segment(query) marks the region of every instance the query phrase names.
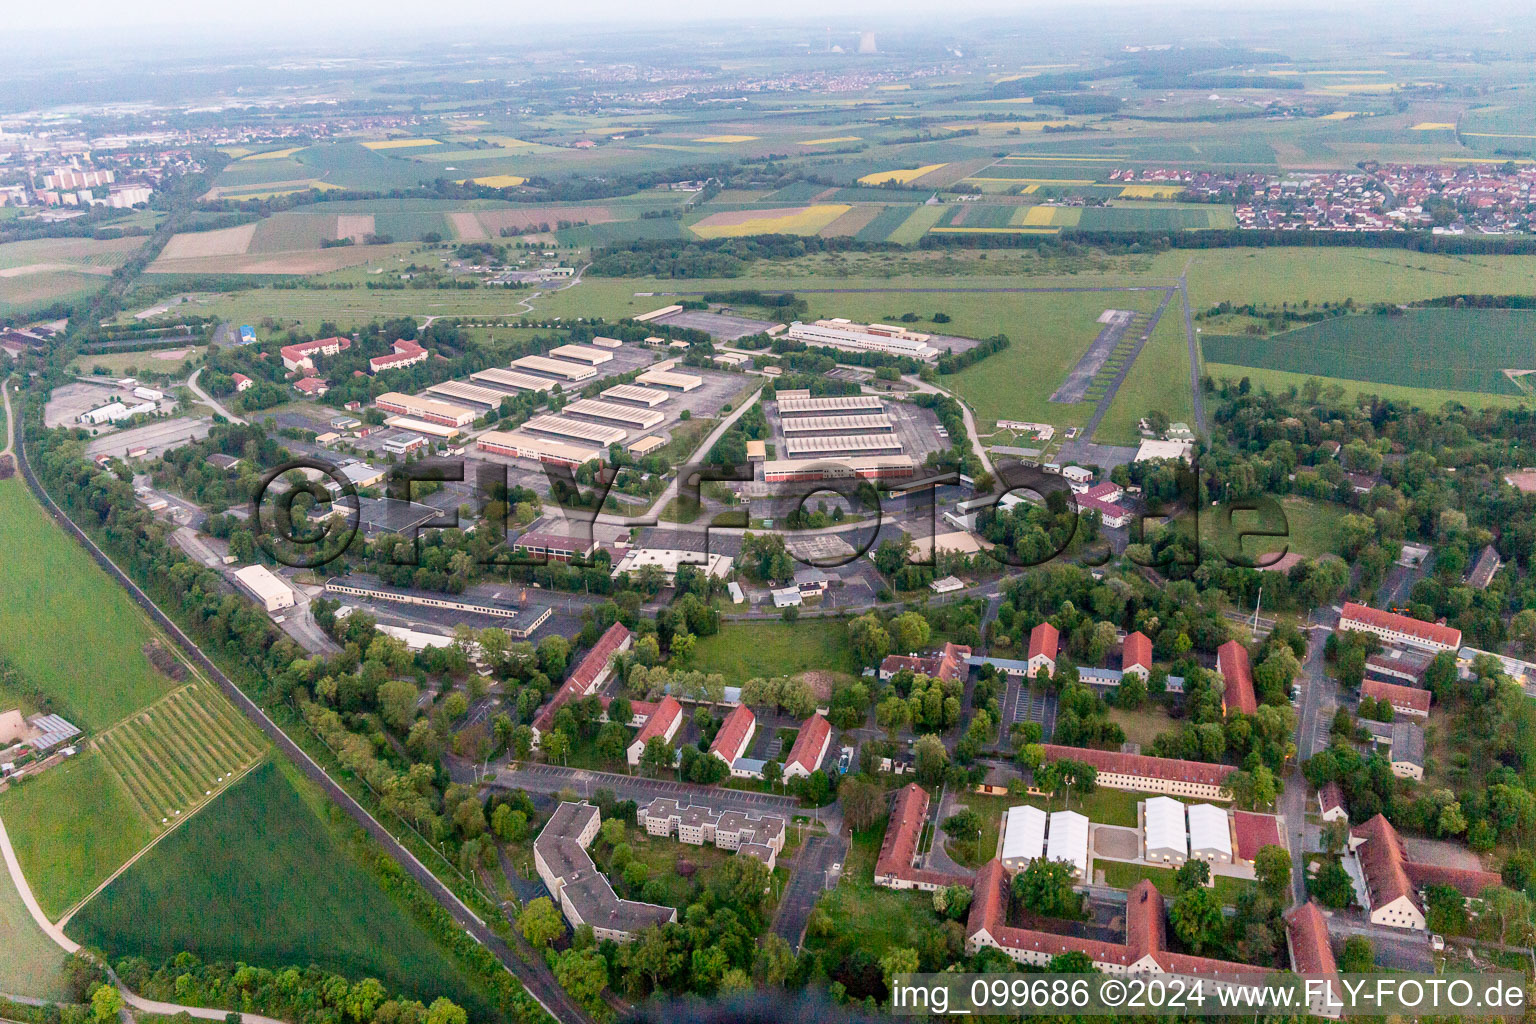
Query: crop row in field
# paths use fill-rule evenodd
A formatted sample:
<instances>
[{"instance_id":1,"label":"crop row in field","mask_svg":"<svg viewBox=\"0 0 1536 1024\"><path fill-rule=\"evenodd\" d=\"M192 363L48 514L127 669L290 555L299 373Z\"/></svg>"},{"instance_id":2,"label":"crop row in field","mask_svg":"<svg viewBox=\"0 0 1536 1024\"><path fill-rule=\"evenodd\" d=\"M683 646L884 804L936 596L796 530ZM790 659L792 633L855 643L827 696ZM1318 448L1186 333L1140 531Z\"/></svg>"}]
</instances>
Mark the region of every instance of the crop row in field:
<instances>
[{"instance_id":1,"label":"crop row in field","mask_svg":"<svg viewBox=\"0 0 1536 1024\"><path fill-rule=\"evenodd\" d=\"M167 826L202 803L262 755L264 747L259 735L210 685L194 683L172 693L97 738L94 744L151 823Z\"/></svg>"}]
</instances>

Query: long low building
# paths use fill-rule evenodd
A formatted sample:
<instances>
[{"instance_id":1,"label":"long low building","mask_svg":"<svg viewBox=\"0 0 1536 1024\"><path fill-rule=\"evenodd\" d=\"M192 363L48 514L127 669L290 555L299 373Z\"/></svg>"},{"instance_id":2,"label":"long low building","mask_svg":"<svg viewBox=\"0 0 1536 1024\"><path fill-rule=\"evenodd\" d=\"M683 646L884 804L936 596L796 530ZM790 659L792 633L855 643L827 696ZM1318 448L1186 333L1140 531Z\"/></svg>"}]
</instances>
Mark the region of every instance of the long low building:
<instances>
[{"instance_id":1,"label":"long low building","mask_svg":"<svg viewBox=\"0 0 1536 1024\"><path fill-rule=\"evenodd\" d=\"M585 363L592 366L597 366L613 360L613 353L600 348L575 344L569 344L555 347L547 354L553 357Z\"/></svg>"},{"instance_id":2,"label":"long low building","mask_svg":"<svg viewBox=\"0 0 1536 1024\"><path fill-rule=\"evenodd\" d=\"M470 380L516 390L540 393L550 391L555 383L549 379L505 369L494 368L470 374Z\"/></svg>"},{"instance_id":3,"label":"long low building","mask_svg":"<svg viewBox=\"0 0 1536 1024\"><path fill-rule=\"evenodd\" d=\"M635 379L638 384L668 388L688 392L702 386L704 380L699 376L667 370L652 369L640 374Z\"/></svg>"},{"instance_id":4,"label":"long low building","mask_svg":"<svg viewBox=\"0 0 1536 1024\"><path fill-rule=\"evenodd\" d=\"M668 583L674 582L680 565L691 565L708 576L723 579L729 572L734 559L718 552L704 552L679 549L642 548L638 547L627 550L611 574L614 579L627 572L637 572L646 566L657 566Z\"/></svg>"},{"instance_id":5,"label":"long low building","mask_svg":"<svg viewBox=\"0 0 1536 1024\"><path fill-rule=\"evenodd\" d=\"M577 446L545 437L540 437L518 431L487 431L478 437L476 443L480 450L516 458L524 458L557 465L562 465L574 469L590 461L602 459L602 451Z\"/></svg>"},{"instance_id":6,"label":"long low building","mask_svg":"<svg viewBox=\"0 0 1536 1024\"><path fill-rule=\"evenodd\" d=\"M1062 861L1070 865L1076 879L1086 881L1088 877L1088 845L1089 819L1080 813L1068 810L1063 810L1050 813L1046 855L1047 859Z\"/></svg>"},{"instance_id":7,"label":"long low building","mask_svg":"<svg viewBox=\"0 0 1536 1024\"><path fill-rule=\"evenodd\" d=\"M632 402L651 408L666 403L671 397L668 393L637 385L621 384L604 389L601 393L602 398L618 401Z\"/></svg>"},{"instance_id":8,"label":"long low building","mask_svg":"<svg viewBox=\"0 0 1536 1024\"><path fill-rule=\"evenodd\" d=\"M830 318L808 324L796 321L789 325L787 338L811 345L826 345L863 351L874 351L926 360L935 359L939 351L927 344L930 336L890 325L876 324L859 324L843 318Z\"/></svg>"},{"instance_id":9,"label":"long low building","mask_svg":"<svg viewBox=\"0 0 1536 1024\"><path fill-rule=\"evenodd\" d=\"M793 458L802 458L820 455L854 455L888 453L899 453L903 447L900 439L893 434L863 434L805 437L787 437L785 443L786 453Z\"/></svg>"},{"instance_id":10,"label":"long low building","mask_svg":"<svg viewBox=\"0 0 1536 1024\"><path fill-rule=\"evenodd\" d=\"M847 414L866 412L881 412L884 407L884 400L876 395L849 395L813 397L781 393L776 404L781 417L802 415Z\"/></svg>"},{"instance_id":11,"label":"long low building","mask_svg":"<svg viewBox=\"0 0 1536 1024\"><path fill-rule=\"evenodd\" d=\"M1003 865L1011 871L1016 872L1024 870L1034 860L1044 856L1047 815L1045 811L1030 805L1017 805L1009 808L1005 816L1001 858Z\"/></svg>"},{"instance_id":12,"label":"long low building","mask_svg":"<svg viewBox=\"0 0 1536 1024\"><path fill-rule=\"evenodd\" d=\"M1238 769L1231 765L1215 764L1051 744L1042 746L1046 762L1070 760L1090 765L1096 769L1098 785L1117 789L1210 799L1231 800L1225 785L1226 777Z\"/></svg>"},{"instance_id":13,"label":"long low building","mask_svg":"<svg viewBox=\"0 0 1536 1024\"><path fill-rule=\"evenodd\" d=\"M766 460L762 463L765 483L812 482L839 479L855 479L878 480L908 478L916 475L916 464L909 455L888 455L884 456Z\"/></svg>"},{"instance_id":14,"label":"long low building","mask_svg":"<svg viewBox=\"0 0 1536 1024\"><path fill-rule=\"evenodd\" d=\"M268 613L273 613L295 605L295 598L292 590L286 583L264 566L259 564L252 564L236 571L234 575L238 582L260 602Z\"/></svg>"},{"instance_id":15,"label":"long low building","mask_svg":"<svg viewBox=\"0 0 1536 1024\"><path fill-rule=\"evenodd\" d=\"M589 380L597 376L599 372L592 366L567 360L551 359L543 356L531 355L514 360L511 364L513 368L560 379L569 382L579 382Z\"/></svg>"},{"instance_id":16,"label":"long low building","mask_svg":"<svg viewBox=\"0 0 1536 1024\"><path fill-rule=\"evenodd\" d=\"M1432 701L1432 690L1386 682L1367 678L1361 682L1361 697L1370 697L1379 702L1386 702L1391 706L1396 714L1411 716L1422 719L1427 719Z\"/></svg>"},{"instance_id":17,"label":"long low building","mask_svg":"<svg viewBox=\"0 0 1536 1024\"><path fill-rule=\"evenodd\" d=\"M600 814L596 807L583 803L562 802L534 842L534 862L541 879L574 930L584 924L592 925L595 938L627 942L648 927L677 921L675 908L620 899L593 862L587 850L600 829Z\"/></svg>"},{"instance_id":18,"label":"long low building","mask_svg":"<svg viewBox=\"0 0 1536 1024\"><path fill-rule=\"evenodd\" d=\"M387 392L374 399L374 404L381 410L444 426L462 428L472 424L478 413L464 407L434 399L393 392Z\"/></svg>"},{"instance_id":19,"label":"long low building","mask_svg":"<svg viewBox=\"0 0 1536 1024\"><path fill-rule=\"evenodd\" d=\"M895 428L892 422L885 414L857 414L853 415L834 415L798 417L782 420L782 428L786 436L798 434L849 434L889 432Z\"/></svg>"},{"instance_id":20,"label":"long low building","mask_svg":"<svg viewBox=\"0 0 1536 1024\"><path fill-rule=\"evenodd\" d=\"M386 416L385 425L392 427L445 440L451 440L459 436L462 432L460 428L427 421L416 417L403 415Z\"/></svg>"},{"instance_id":21,"label":"long low building","mask_svg":"<svg viewBox=\"0 0 1536 1024\"><path fill-rule=\"evenodd\" d=\"M1143 805L1144 856L1147 861L1179 865L1188 859L1188 834L1184 804L1170 797L1158 796L1146 800Z\"/></svg>"},{"instance_id":22,"label":"long low building","mask_svg":"<svg viewBox=\"0 0 1536 1024\"><path fill-rule=\"evenodd\" d=\"M1347 602L1343 607L1337 630L1353 630L1371 633L1389 642L1415 646L1437 651L1445 650L1454 651L1461 647L1461 630L1440 624L1427 622L1397 613L1383 611L1353 602Z\"/></svg>"},{"instance_id":23,"label":"long low building","mask_svg":"<svg viewBox=\"0 0 1536 1024\"><path fill-rule=\"evenodd\" d=\"M1367 910L1371 923L1421 931L1426 927L1426 909L1421 891L1432 885L1451 886L1469 900L1477 898L1485 888L1503 885L1500 874L1479 870L1443 866L1411 860L1397 832L1384 816L1379 814L1350 830L1349 849L1357 859L1366 884Z\"/></svg>"},{"instance_id":24,"label":"long low building","mask_svg":"<svg viewBox=\"0 0 1536 1024\"><path fill-rule=\"evenodd\" d=\"M607 446L624 440L629 434L625 429L586 422L558 414L547 414L534 417L525 422L520 429L559 436L602 446Z\"/></svg>"},{"instance_id":25,"label":"long low building","mask_svg":"<svg viewBox=\"0 0 1536 1024\"><path fill-rule=\"evenodd\" d=\"M927 817L930 795L921 787L913 782L898 792L893 801L883 842L875 867L873 880L876 885L897 889L918 889L930 891L954 885L964 885L969 881L966 877L914 867L919 840Z\"/></svg>"},{"instance_id":26,"label":"long low building","mask_svg":"<svg viewBox=\"0 0 1536 1024\"><path fill-rule=\"evenodd\" d=\"M506 392L474 384L458 381L449 381L427 387L426 393L478 404L490 408L499 408L502 402L509 397Z\"/></svg>"},{"instance_id":27,"label":"long low building","mask_svg":"<svg viewBox=\"0 0 1536 1024\"><path fill-rule=\"evenodd\" d=\"M562 410L565 414L575 415L626 424L644 430L648 430L663 422L667 417L664 413L611 402L589 399L580 399L566 405Z\"/></svg>"},{"instance_id":28,"label":"long low building","mask_svg":"<svg viewBox=\"0 0 1536 1024\"><path fill-rule=\"evenodd\" d=\"M611 677L613 658L629 649L632 643L632 633L620 623L614 623L604 633L568 676L547 704L540 709L532 724L533 743L536 748L543 737L553 726L556 713L569 702L594 694L598 688Z\"/></svg>"}]
</instances>

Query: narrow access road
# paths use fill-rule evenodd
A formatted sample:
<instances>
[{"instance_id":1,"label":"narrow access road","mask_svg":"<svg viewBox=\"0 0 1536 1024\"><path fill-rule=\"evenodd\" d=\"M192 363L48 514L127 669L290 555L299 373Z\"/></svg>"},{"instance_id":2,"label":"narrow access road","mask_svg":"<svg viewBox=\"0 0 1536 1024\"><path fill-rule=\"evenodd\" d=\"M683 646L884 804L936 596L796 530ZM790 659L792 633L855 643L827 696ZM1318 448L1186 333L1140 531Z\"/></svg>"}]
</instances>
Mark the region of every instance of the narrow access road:
<instances>
[{"instance_id":1,"label":"narrow access road","mask_svg":"<svg viewBox=\"0 0 1536 1024\"><path fill-rule=\"evenodd\" d=\"M923 380L915 375L909 375L902 378L906 382L913 385L919 392L944 395L953 398L961 407L963 420L972 448L981 464L984 471L990 474L994 473L993 466L982 444L972 411L966 403L946 390Z\"/></svg>"},{"instance_id":2,"label":"narrow access road","mask_svg":"<svg viewBox=\"0 0 1536 1024\"><path fill-rule=\"evenodd\" d=\"M194 665L224 693L310 781L321 788L448 912L458 926L488 950L522 983L526 991L550 1016L564 1024L591 1024L591 1017L560 986L543 960L525 961L385 827L282 730L268 715L219 669L194 641L79 527L54 502L32 472L21 438L17 438L16 450L18 466L27 484L49 515L74 538L184 652Z\"/></svg>"},{"instance_id":3,"label":"narrow access road","mask_svg":"<svg viewBox=\"0 0 1536 1024\"><path fill-rule=\"evenodd\" d=\"M6 424L6 446L0 450L0 455L11 454L15 444L15 431L9 390L10 380L9 375L4 381L0 381L0 401L3 401L3 405Z\"/></svg>"},{"instance_id":4,"label":"narrow access road","mask_svg":"<svg viewBox=\"0 0 1536 1024\"><path fill-rule=\"evenodd\" d=\"M1178 278L1177 285L1180 296L1190 363L1190 380L1196 433L1202 436L1209 434L1200 379L1200 354L1196 331L1193 326L1191 307L1188 293L1187 280L1188 261Z\"/></svg>"},{"instance_id":5,"label":"narrow access road","mask_svg":"<svg viewBox=\"0 0 1536 1024\"><path fill-rule=\"evenodd\" d=\"M190 376L187 382L187 386L198 398L200 403L212 409L227 420L237 424L246 424L245 420L232 414L231 412L199 386L198 379L204 367L199 367Z\"/></svg>"}]
</instances>

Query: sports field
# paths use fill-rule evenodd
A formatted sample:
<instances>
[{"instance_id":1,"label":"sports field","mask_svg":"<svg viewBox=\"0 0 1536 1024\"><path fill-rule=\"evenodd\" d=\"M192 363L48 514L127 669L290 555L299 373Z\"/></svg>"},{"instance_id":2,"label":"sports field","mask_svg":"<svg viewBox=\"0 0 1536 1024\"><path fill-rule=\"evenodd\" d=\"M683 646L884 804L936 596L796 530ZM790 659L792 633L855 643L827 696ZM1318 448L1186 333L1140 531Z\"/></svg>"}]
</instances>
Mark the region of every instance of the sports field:
<instances>
[{"instance_id":1,"label":"sports field","mask_svg":"<svg viewBox=\"0 0 1536 1024\"><path fill-rule=\"evenodd\" d=\"M77 755L0 795L0 812L26 879L44 912L54 921L85 897L154 837L154 831L118 782L98 752L85 747Z\"/></svg>"},{"instance_id":2,"label":"sports field","mask_svg":"<svg viewBox=\"0 0 1536 1024\"><path fill-rule=\"evenodd\" d=\"M294 788L307 785L270 760L252 772L189 822L166 837L71 919L66 932L77 941L106 950L112 957L139 955L157 962L185 950L205 960L237 961L273 968L314 964L354 979L369 975L424 1002L446 993L482 1019L489 1015L477 988L359 863L345 840L317 815L325 798Z\"/></svg>"},{"instance_id":3,"label":"sports field","mask_svg":"<svg viewBox=\"0 0 1536 1024\"><path fill-rule=\"evenodd\" d=\"M1396 315L1364 314L1331 319L1266 338L1243 335L1205 335L1202 345L1203 357L1209 362L1408 387L1515 396L1521 390L1504 370L1536 371L1536 351L1530 342L1536 329L1536 311L1495 309L1414 309Z\"/></svg>"},{"instance_id":4,"label":"sports field","mask_svg":"<svg viewBox=\"0 0 1536 1024\"><path fill-rule=\"evenodd\" d=\"M208 683L195 682L172 693L96 738L94 744L147 819L160 827L170 826L208 800L263 754L266 745L257 730Z\"/></svg>"},{"instance_id":5,"label":"sports field","mask_svg":"<svg viewBox=\"0 0 1536 1024\"><path fill-rule=\"evenodd\" d=\"M44 514L19 477L0 482L0 560L5 566L5 585L0 588L0 651L15 668L56 701L61 711L87 731L101 731L165 694L173 684L150 663L143 648L158 636L144 615L83 550Z\"/></svg>"}]
</instances>

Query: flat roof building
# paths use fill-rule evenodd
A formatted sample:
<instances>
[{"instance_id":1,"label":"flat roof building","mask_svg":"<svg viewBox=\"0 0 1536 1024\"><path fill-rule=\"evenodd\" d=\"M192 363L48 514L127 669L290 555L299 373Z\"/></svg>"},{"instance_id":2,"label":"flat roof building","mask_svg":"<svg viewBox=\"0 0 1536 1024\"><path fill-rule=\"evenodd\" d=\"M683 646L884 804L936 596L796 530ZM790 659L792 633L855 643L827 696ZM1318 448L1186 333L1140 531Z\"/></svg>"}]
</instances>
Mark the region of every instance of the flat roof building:
<instances>
[{"instance_id":1,"label":"flat roof building","mask_svg":"<svg viewBox=\"0 0 1536 1024\"><path fill-rule=\"evenodd\" d=\"M551 359L543 356L531 355L514 360L510 365L515 369L557 378L569 382L579 382L598 377L598 371L592 366L567 360Z\"/></svg>"},{"instance_id":2,"label":"flat roof building","mask_svg":"<svg viewBox=\"0 0 1536 1024\"><path fill-rule=\"evenodd\" d=\"M507 392L470 383L458 381L449 381L428 387L424 393L431 395L440 395L448 398L475 403L489 408L499 408L502 402L509 397Z\"/></svg>"},{"instance_id":3,"label":"flat roof building","mask_svg":"<svg viewBox=\"0 0 1536 1024\"><path fill-rule=\"evenodd\" d=\"M600 393L603 398L618 401L631 402L651 408L666 403L671 397L668 393L636 385L620 384L605 389Z\"/></svg>"},{"instance_id":4,"label":"flat roof building","mask_svg":"<svg viewBox=\"0 0 1536 1024\"><path fill-rule=\"evenodd\" d=\"M719 553L674 549L646 548L630 548L610 574L615 578L626 572L638 571L647 566L658 566L669 584L675 581L678 568L685 564L693 566L710 577L722 578L729 573L734 558Z\"/></svg>"},{"instance_id":5,"label":"flat roof building","mask_svg":"<svg viewBox=\"0 0 1536 1024\"><path fill-rule=\"evenodd\" d=\"M492 368L470 374L470 380L488 384L492 384L518 391L528 391L538 393L550 391L554 386L554 382L548 379L514 371L497 368Z\"/></svg>"},{"instance_id":6,"label":"flat roof building","mask_svg":"<svg viewBox=\"0 0 1536 1024\"><path fill-rule=\"evenodd\" d=\"M521 426L521 430L554 435L605 447L623 440L629 433L620 428L590 423L559 414L546 414L531 418Z\"/></svg>"},{"instance_id":7,"label":"flat roof building","mask_svg":"<svg viewBox=\"0 0 1536 1024\"><path fill-rule=\"evenodd\" d=\"M862 351L874 351L926 360L937 358L938 350L928 345L929 336L890 325L876 324L859 324L843 318L829 318L808 324L795 321L790 324L786 335L789 339L803 342L810 345L825 345Z\"/></svg>"},{"instance_id":8,"label":"flat roof building","mask_svg":"<svg viewBox=\"0 0 1536 1024\"><path fill-rule=\"evenodd\" d=\"M375 398L374 403L376 407L386 412L398 414L442 426L462 428L473 423L477 415L473 410L434 399L407 395L396 392L387 392Z\"/></svg>"},{"instance_id":9,"label":"flat roof building","mask_svg":"<svg viewBox=\"0 0 1536 1024\"><path fill-rule=\"evenodd\" d=\"M268 613L273 613L295 605L295 598L291 588L263 565L253 564L235 571L234 575L237 581L256 598Z\"/></svg>"},{"instance_id":10,"label":"flat roof building","mask_svg":"<svg viewBox=\"0 0 1536 1024\"><path fill-rule=\"evenodd\" d=\"M629 443L625 448L631 455L643 457L665 446L667 442L664 438L658 435L647 435L637 440Z\"/></svg>"},{"instance_id":11,"label":"flat roof building","mask_svg":"<svg viewBox=\"0 0 1536 1024\"><path fill-rule=\"evenodd\" d=\"M806 393L779 391L777 401L778 410L781 417L802 415L833 415L883 411L885 401L877 395L852 395L811 397Z\"/></svg>"},{"instance_id":12,"label":"flat roof building","mask_svg":"<svg viewBox=\"0 0 1536 1024\"><path fill-rule=\"evenodd\" d=\"M1014 872L1022 871L1034 860L1043 856L1047 821L1047 813L1036 807L1028 805L1016 805L1008 809L1005 818L1001 859L1004 866Z\"/></svg>"},{"instance_id":13,"label":"flat roof building","mask_svg":"<svg viewBox=\"0 0 1536 1024\"><path fill-rule=\"evenodd\" d=\"M795 459L776 459L763 462L764 481L768 483L802 482L841 479L858 479L877 480L907 478L916 475L916 464L909 455L886 455L882 456L847 456Z\"/></svg>"},{"instance_id":14,"label":"flat roof building","mask_svg":"<svg viewBox=\"0 0 1536 1024\"><path fill-rule=\"evenodd\" d=\"M891 420L885 414L858 414L853 415L805 416L782 420L782 428L786 436L805 434L848 434L889 432L894 429Z\"/></svg>"},{"instance_id":15,"label":"flat roof building","mask_svg":"<svg viewBox=\"0 0 1536 1024\"><path fill-rule=\"evenodd\" d=\"M652 369L638 375L635 379L639 384L668 388L688 392L696 389L703 385L703 379L699 376L667 370Z\"/></svg>"},{"instance_id":16,"label":"flat roof building","mask_svg":"<svg viewBox=\"0 0 1536 1024\"><path fill-rule=\"evenodd\" d=\"M613 353L600 348L575 344L568 344L559 346L549 351L548 356L584 363L590 366L597 366L613 360Z\"/></svg>"},{"instance_id":17,"label":"flat roof building","mask_svg":"<svg viewBox=\"0 0 1536 1024\"><path fill-rule=\"evenodd\" d=\"M602 459L603 452L517 431L488 431L478 436L477 445L480 450L516 458L524 458L568 467L574 469L589 461Z\"/></svg>"},{"instance_id":18,"label":"flat roof building","mask_svg":"<svg viewBox=\"0 0 1536 1024\"><path fill-rule=\"evenodd\" d=\"M840 455L864 455L900 452L903 446L899 438L893 434L862 434L809 437L787 437L785 443L786 454L792 458Z\"/></svg>"},{"instance_id":19,"label":"flat roof building","mask_svg":"<svg viewBox=\"0 0 1536 1024\"><path fill-rule=\"evenodd\" d=\"M678 841L695 845L710 843L719 848L759 860L772 872L783 846L786 822L777 815L754 815L732 810L719 811L699 805L681 804L672 797L658 797L639 810L638 817L648 834L661 837L676 835Z\"/></svg>"},{"instance_id":20,"label":"flat roof building","mask_svg":"<svg viewBox=\"0 0 1536 1024\"><path fill-rule=\"evenodd\" d=\"M386 418L385 424L391 427L437 438L441 440L451 440L459 436L462 431L457 427L448 426L411 416L395 415Z\"/></svg>"},{"instance_id":21,"label":"flat roof building","mask_svg":"<svg viewBox=\"0 0 1536 1024\"><path fill-rule=\"evenodd\" d=\"M640 409L633 406L591 399L579 399L563 407L562 413L625 424L643 430L651 429L666 420L666 414L648 409Z\"/></svg>"},{"instance_id":22,"label":"flat roof building","mask_svg":"<svg viewBox=\"0 0 1536 1024\"><path fill-rule=\"evenodd\" d=\"M534 859L538 874L573 929L583 924L592 925L595 938L627 942L647 927L676 921L677 914L674 908L619 899L606 878L598 870L586 850L599 832L600 818L598 808L587 804L564 802L557 809L534 842Z\"/></svg>"}]
</instances>

